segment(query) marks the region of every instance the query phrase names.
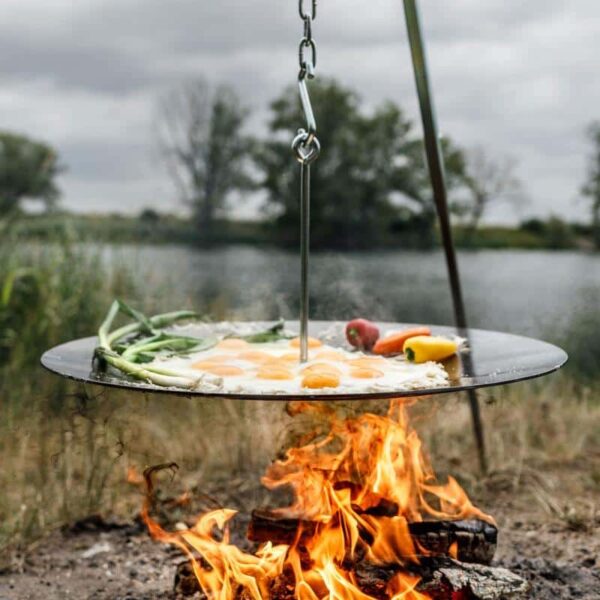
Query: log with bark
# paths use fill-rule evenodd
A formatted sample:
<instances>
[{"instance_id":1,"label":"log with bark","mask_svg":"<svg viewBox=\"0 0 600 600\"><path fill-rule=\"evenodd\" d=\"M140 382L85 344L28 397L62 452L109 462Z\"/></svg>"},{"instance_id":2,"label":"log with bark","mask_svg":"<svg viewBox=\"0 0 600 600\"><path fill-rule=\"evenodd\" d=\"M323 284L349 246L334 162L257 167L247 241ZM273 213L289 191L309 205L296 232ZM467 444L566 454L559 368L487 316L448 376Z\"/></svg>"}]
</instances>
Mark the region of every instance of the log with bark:
<instances>
[{"instance_id":1,"label":"log with bark","mask_svg":"<svg viewBox=\"0 0 600 600\"><path fill-rule=\"evenodd\" d=\"M520 600L526 598L529 590L529 585L524 579L503 568L465 563L445 558L428 558L412 568L411 573L422 578L416 589L430 596L431 600L485 600ZM400 566L381 567L362 562L354 567L355 580L362 592L377 600L389 600L388 583L400 571ZM199 592L200 588L191 568L188 563L182 563L178 566L175 582L175 592L178 597L189 597ZM295 600L293 572L286 570L271 583L270 594L271 600ZM236 600L246 600L247 592L240 586L236 594Z\"/></svg>"},{"instance_id":2,"label":"log with bark","mask_svg":"<svg viewBox=\"0 0 600 600\"><path fill-rule=\"evenodd\" d=\"M411 523L409 529L417 548L420 548L423 555L450 556L452 545L456 548L456 558L465 563L491 564L497 544L497 528L489 523L476 519L456 521L427 521ZM263 543L269 541L275 544L292 544L299 537L300 542L314 535L318 523L305 520L281 517L276 513L267 509L258 509L253 511L247 535L250 540Z\"/></svg>"}]
</instances>

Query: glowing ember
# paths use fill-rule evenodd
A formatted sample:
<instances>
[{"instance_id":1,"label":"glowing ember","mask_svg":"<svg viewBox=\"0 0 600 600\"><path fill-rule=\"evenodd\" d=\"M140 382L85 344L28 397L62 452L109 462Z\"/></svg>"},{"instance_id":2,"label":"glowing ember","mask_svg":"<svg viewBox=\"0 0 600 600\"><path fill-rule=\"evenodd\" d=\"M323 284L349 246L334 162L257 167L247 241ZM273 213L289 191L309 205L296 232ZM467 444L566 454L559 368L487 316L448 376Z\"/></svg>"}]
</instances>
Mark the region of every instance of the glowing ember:
<instances>
[{"instance_id":1,"label":"glowing ember","mask_svg":"<svg viewBox=\"0 0 600 600\"><path fill-rule=\"evenodd\" d=\"M361 583L353 567L361 561L376 566L395 566L397 572L389 579L383 594L393 600L422 600L430 597L415 590L420 580L408 570L429 552L412 540L408 524L425 520L456 520L472 518L493 522L492 518L475 508L453 477L444 486L437 483L432 469L424 457L418 435L408 425L405 403L394 399L386 416L367 414L342 420L321 405L312 403L295 403L294 412L320 411L330 419L330 433L287 451L286 456L269 467L261 482L270 489L288 485L294 492L294 503L272 512L278 517L299 520L294 543L274 545L270 542L264 543L255 554L244 553L229 542L227 523L237 511L222 509L203 514L192 528L171 533L161 528L149 515L150 499L144 505L143 516L154 538L178 546L189 558L201 588L209 598L224 600L243 598L258 600L292 596L301 600L366 600L374 597L361 589ZM457 547L453 543L449 553L456 557ZM283 581L287 586L286 595L279 592ZM302 523L315 525L307 532ZM151 473L148 478L151 492Z\"/></svg>"}]
</instances>

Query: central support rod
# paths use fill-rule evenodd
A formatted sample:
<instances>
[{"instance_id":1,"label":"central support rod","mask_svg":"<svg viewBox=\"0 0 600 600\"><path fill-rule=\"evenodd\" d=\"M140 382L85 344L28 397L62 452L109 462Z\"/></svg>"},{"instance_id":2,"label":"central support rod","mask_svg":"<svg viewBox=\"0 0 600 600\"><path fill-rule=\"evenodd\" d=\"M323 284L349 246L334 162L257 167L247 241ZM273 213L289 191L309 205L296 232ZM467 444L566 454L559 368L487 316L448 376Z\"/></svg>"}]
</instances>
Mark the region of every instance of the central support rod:
<instances>
[{"instance_id":1,"label":"central support rod","mask_svg":"<svg viewBox=\"0 0 600 600\"><path fill-rule=\"evenodd\" d=\"M445 254L453 304L456 325L458 329L466 331L468 326L461 285L448 208L445 172L441 146L438 133L432 94L430 86L423 38L416 0L404 0L406 23L423 126L425 147L430 177L439 223L442 242ZM469 390L468 394L481 471L485 473L487 469L487 461L483 426L478 399L475 390ZM471 361L468 353L464 360Z\"/></svg>"},{"instance_id":2,"label":"central support rod","mask_svg":"<svg viewBox=\"0 0 600 600\"><path fill-rule=\"evenodd\" d=\"M308 331L309 309L309 285L308 281L309 259L310 235L310 170L311 168L309 163L302 163L301 168L301 193L300 197L301 227L300 245L301 263L301 284L300 307L300 361L305 363L308 359Z\"/></svg>"}]
</instances>

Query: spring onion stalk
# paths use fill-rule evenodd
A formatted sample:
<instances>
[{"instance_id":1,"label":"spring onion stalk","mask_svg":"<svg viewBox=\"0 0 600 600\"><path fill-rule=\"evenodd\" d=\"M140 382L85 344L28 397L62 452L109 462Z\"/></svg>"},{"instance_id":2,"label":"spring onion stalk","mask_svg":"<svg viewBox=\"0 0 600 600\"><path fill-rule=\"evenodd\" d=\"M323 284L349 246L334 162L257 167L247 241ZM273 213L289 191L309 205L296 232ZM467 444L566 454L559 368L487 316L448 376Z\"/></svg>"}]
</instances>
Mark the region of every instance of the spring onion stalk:
<instances>
[{"instance_id":1,"label":"spring onion stalk","mask_svg":"<svg viewBox=\"0 0 600 600\"><path fill-rule=\"evenodd\" d=\"M101 348L110 350L112 341L109 332L115 318L119 312L119 305L117 301L114 301L111 306L108 313L98 331L99 344Z\"/></svg>"},{"instance_id":2,"label":"spring onion stalk","mask_svg":"<svg viewBox=\"0 0 600 600\"><path fill-rule=\"evenodd\" d=\"M159 329L173 324L182 320L198 318L198 314L192 311L184 310L157 315L148 319L154 328ZM134 323L122 327L112 332L108 335L108 341L111 346L116 342L126 336L131 334L138 333L141 329L141 323ZM118 303L117 305L117 312L118 310Z\"/></svg>"},{"instance_id":3,"label":"spring onion stalk","mask_svg":"<svg viewBox=\"0 0 600 600\"><path fill-rule=\"evenodd\" d=\"M126 348L122 355L126 359L133 360L140 356L147 354L151 354L163 350L169 350L176 353L205 350L215 345L216 341L213 337L204 339L182 336L175 336L164 333L160 334L137 342Z\"/></svg>"},{"instance_id":4,"label":"spring onion stalk","mask_svg":"<svg viewBox=\"0 0 600 600\"><path fill-rule=\"evenodd\" d=\"M197 314L191 311L179 311L162 314L149 318L116 299L112 304L98 331L99 346L94 353L99 359L130 376L162 386L171 387L194 388L202 376L193 376L186 372L149 365L142 366L138 363L153 361L158 353L167 351L176 354L184 354L194 350L210 348L216 343L215 339L180 336L159 330L183 319L197 318ZM110 331L115 319L120 312L138 321ZM129 342L126 339L121 348L115 348L116 343L131 335L134 339ZM146 336L136 340L138 335Z\"/></svg>"},{"instance_id":5,"label":"spring onion stalk","mask_svg":"<svg viewBox=\"0 0 600 600\"><path fill-rule=\"evenodd\" d=\"M174 370L143 367L137 364L123 358L115 352L101 347L96 349L96 355L112 366L126 374L136 378L142 380L164 387L177 387L189 389L193 389L197 384L202 376L193 377Z\"/></svg>"},{"instance_id":6,"label":"spring onion stalk","mask_svg":"<svg viewBox=\"0 0 600 600\"><path fill-rule=\"evenodd\" d=\"M196 387L202 378L200 374L195 376L193 372L162 368L159 363L153 364L156 358L162 356L185 356L192 352L207 350L215 345L218 341L215 337L198 338L165 331L162 329L182 320L199 318L197 314L191 311L177 311L149 317L117 299L112 304L98 331L99 345L94 354L104 363L109 365L132 377L161 386L191 389ZM264 331L238 337L252 343L264 343L290 338L284 329L284 322L282 320ZM111 331L114 322L119 313L129 317L133 322Z\"/></svg>"}]
</instances>

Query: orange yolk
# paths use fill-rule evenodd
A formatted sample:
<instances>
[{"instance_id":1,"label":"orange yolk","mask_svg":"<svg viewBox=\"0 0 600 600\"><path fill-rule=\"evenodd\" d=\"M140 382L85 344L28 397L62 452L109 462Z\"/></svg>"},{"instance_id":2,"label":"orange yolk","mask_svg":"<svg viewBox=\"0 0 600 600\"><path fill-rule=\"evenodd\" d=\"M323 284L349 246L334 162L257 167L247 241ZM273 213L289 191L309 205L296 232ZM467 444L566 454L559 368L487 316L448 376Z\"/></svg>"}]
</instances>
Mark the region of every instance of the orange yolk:
<instances>
[{"instance_id":1,"label":"orange yolk","mask_svg":"<svg viewBox=\"0 0 600 600\"><path fill-rule=\"evenodd\" d=\"M273 356L266 352L258 350L247 350L238 354L238 358L244 360L255 363L261 363L272 360Z\"/></svg>"},{"instance_id":2,"label":"orange yolk","mask_svg":"<svg viewBox=\"0 0 600 600\"><path fill-rule=\"evenodd\" d=\"M333 373L313 373L315 372L305 374L302 380L302 387L311 389L332 388L338 387L340 384L340 380L339 376Z\"/></svg>"},{"instance_id":3,"label":"orange yolk","mask_svg":"<svg viewBox=\"0 0 600 600\"><path fill-rule=\"evenodd\" d=\"M256 377L260 379L275 380L290 380L294 378L294 374L284 366L280 366L276 364L271 364L262 366L258 371Z\"/></svg>"},{"instance_id":4,"label":"orange yolk","mask_svg":"<svg viewBox=\"0 0 600 600\"><path fill-rule=\"evenodd\" d=\"M351 378L363 379L381 378L384 374L383 372L376 369L364 367L356 367L351 369L350 374Z\"/></svg>"},{"instance_id":5,"label":"orange yolk","mask_svg":"<svg viewBox=\"0 0 600 600\"><path fill-rule=\"evenodd\" d=\"M195 369L201 370L211 374L224 377L229 376L240 376L244 374L244 370L239 367L233 365L217 364L207 361L203 361L194 364L191 366Z\"/></svg>"},{"instance_id":6,"label":"orange yolk","mask_svg":"<svg viewBox=\"0 0 600 600\"><path fill-rule=\"evenodd\" d=\"M342 371L336 367L327 363L315 363L302 369L302 374L330 374L340 376Z\"/></svg>"},{"instance_id":7,"label":"orange yolk","mask_svg":"<svg viewBox=\"0 0 600 600\"><path fill-rule=\"evenodd\" d=\"M321 341L315 338L309 337L308 340L308 347L311 348L315 348L320 347L323 345ZM294 348L299 348L300 346L300 338L298 337L299 338L295 338L290 341L290 346Z\"/></svg>"},{"instance_id":8,"label":"orange yolk","mask_svg":"<svg viewBox=\"0 0 600 600\"><path fill-rule=\"evenodd\" d=\"M233 338L228 338L220 341L215 347L226 350L243 350L247 348L250 344L244 340Z\"/></svg>"}]
</instances>

